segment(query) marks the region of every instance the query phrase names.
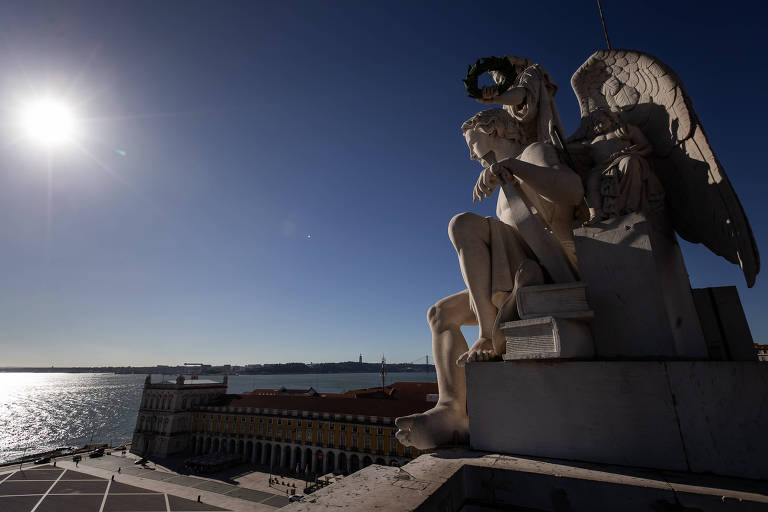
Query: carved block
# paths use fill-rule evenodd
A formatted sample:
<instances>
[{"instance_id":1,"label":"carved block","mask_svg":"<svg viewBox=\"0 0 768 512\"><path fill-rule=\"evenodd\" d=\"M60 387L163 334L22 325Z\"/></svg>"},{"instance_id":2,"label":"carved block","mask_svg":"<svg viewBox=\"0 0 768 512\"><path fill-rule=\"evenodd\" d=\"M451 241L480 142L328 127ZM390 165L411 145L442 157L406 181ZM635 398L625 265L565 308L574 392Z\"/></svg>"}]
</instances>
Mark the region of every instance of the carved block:
<instances>
[{"instance_id":1,"label":"carved block","mask_svg":"<svg viewBox=\"0 0 768 512\"><path fill-rule=\"evenodd\" d=\"M631 358L707 359L707 348L692 297L688 276L679 248L673 233L648 221L642 213L634 213L598 223L592 226L579 228L574 231L576 249L581 277L587 284L587 300L596 314L591 324L597 357L633 359Z\"/></svg>"},{"instance_id":2,"label":"carved block","mask_svg":"<svg viewBox=\"0 0 768 512\"><path fill-rule=\"evenodd\" d=\"M768 422L768 364L758 362L682 361L568 361L506 362L467 364L467 404L472 448L487 452L586 461L618 465L707 473L764 480L768 479L768 445L765 441L765 426Z\"/></svg>"},{"instance_id":3,"label":"carved block","mask_svg":"<svg viewBox=\"0 0 768 512\"><path fill-rule=\"evenodd\" d=\"M594 352L591 333L587 324L582 320L550 316L507 322L500 325L506 339L506 352L503 356L504 360L544 359L591 358Z\"/></svg>"}]
</instances>

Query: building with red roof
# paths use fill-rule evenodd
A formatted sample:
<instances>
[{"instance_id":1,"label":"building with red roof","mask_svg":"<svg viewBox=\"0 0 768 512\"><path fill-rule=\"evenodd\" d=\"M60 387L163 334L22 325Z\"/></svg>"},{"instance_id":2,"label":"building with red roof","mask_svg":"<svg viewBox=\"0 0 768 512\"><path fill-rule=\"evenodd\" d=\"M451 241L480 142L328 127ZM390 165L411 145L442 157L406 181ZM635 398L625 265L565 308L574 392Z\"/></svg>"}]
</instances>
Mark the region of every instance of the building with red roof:
<instances>
[{"instance_id":1,"label":"building with red roof","mask_svg":"<svg viewBox=\"0 0 768 512\"><path fill-rule=\"evenodd\" d=\"M400 466L419 454L417 449L404 447L395 437L395 418L425 411L436 405L437 383L398 382L384 387L352 390L341 393L320 393L313 389L258 389L239 394L222 394L206 403L185 401L186 407L180 408L181 400L168 400L177 410L151 410L144 406L140 409L135 438L141 439L142 455L170 455L172 450L154 450L153 437L172 438L175 442L162 445L177 447L176 454L188 454L197 457L207 455L238 455L242 461L271 467L275 471L311 473L318 475L329 473L347 474L373 463ZM172 419L164 422L179 425L174 432L139 431L140 425L158 424L152 418L159 414ZM176 415L184 416L187 421L175 423L172 418ZM142 400L142 404L156 405L155 401ZM155 393L153 384L144 393Z\"/></svg>"}]
</instances>

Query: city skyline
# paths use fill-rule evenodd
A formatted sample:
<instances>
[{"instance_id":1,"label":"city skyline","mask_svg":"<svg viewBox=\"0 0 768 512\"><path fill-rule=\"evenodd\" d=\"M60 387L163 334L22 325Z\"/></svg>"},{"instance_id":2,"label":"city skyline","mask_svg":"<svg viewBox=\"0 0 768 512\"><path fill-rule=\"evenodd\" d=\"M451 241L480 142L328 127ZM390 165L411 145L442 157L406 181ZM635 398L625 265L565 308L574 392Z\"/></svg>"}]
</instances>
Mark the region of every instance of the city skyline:
<instances>
[{"instance_id":1,"label":"city skyline","mask_svg":"<svg viewBox=\"0 0 768 512\"><path fill-rule=\"evenodd\" d=\"M122 3L25 1L0 5L0 112L0 255L4 284L0 302L0 366L142 366L164 361L203 361L210 364L356 360L357 353L385 354L389 361L410 361L431 353L426 311L437 299L465 288L447 231L449 219L463 210L493 216L496 199L473 205L471 193L481 167L470 159L459 126L484 106L466 97L461 81L468 65L480 57L517 53L542 64L559 86L556 100L567 134L573 133L579 122L578 106L568 80L593 51L606 47L599 15L593 2L528 6L491 2L483 12L463 3L362 5L355 3L286 2L279 4L186 2L182 4L135 1ZM743 9L669 2L603 3L613 47L638 49L655 55L679 73L750 221L760 250L768 238L768 212L762 200L767 181L759 154L766 108L760 101L742 106L726 99L752 96L768 73L759 65L765 44L755 40L760 16L743 17ZM19 140L15 106L38 94L59 95L71 102L82 127L76 146L47 152ZM737 285L755 343L768 340L768 321L762 314L768 291L761 275L749 290L739 269L701 246L680 241L693 288ZM475 327L464 330L470 345L476 337Z\"/></svg>"}]
</instances>

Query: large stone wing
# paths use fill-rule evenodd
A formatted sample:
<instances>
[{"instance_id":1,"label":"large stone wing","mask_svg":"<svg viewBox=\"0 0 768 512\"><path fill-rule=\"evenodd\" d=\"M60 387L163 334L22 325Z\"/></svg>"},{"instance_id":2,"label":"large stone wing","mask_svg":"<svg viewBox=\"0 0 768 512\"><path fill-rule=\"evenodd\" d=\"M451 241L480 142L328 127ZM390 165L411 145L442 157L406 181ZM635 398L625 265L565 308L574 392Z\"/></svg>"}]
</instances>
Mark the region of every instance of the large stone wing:
<instances>
[{"instance_id":1,"label":"large stone wing","mask_svg":"<svg viewBox=\"0 0 768 512\"><path fill-rule=\"evenodd\" d=\"M675 230L687 241L705 244L711 251L742 267L748 287L753 285L760 266L758 249L751 229L740 202L710 144L681 81L673 71L658 59L642 52L627 50L605 50L594 53L573 75L571 83L580 104L582 124L570 140L585 138L591 129L590 115L595 109L604 108L618 112L624 122L639 126L655 148L651 157L654 169L665 189L667 207Z\"/></svg>"}]
</instances>

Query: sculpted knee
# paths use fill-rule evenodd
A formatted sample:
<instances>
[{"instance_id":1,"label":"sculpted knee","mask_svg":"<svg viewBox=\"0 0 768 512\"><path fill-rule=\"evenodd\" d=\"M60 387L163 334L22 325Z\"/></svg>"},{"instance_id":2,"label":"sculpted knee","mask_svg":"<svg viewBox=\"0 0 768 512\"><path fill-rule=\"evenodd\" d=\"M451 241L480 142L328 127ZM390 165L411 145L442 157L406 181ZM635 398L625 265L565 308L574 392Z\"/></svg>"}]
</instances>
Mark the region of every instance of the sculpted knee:
<instances>
[{"instance_id":1,"label":"sculpted knee","mask_svg":"<svg viewBox=\"0 0 768 512\"><path fill-rule=\"evenodd\" d=\"M444 306L439 302L428 309L427 315L427 319L432 331L441 331L455 326L456 322L451 318L450 309Z\"/></svg>"},{"instance_id":2,"label":"sculpted knee","mask_svg":"<svg viewBox=\"0 0 768 512\"><path fill-rule=\"evenodd\" d=\"M454 216L449 223L448 232L449 232L449 236L454 245L465 237L467 233L470 233L477 224L478 215L470 212L464 212Z\"/></svg>"},{"instance_id":3,"label":"sculpted knee","mask_svg":"<svg viewBox=\"0 0 768 512\"><path fill-rule=\"evenodd\" d=\"M434 327L438 321L439 310L437 303L428 309L427 314L427 320L431 328L435 328Z\"/></svg>"}]
</instances>

